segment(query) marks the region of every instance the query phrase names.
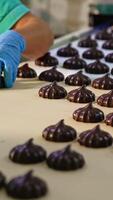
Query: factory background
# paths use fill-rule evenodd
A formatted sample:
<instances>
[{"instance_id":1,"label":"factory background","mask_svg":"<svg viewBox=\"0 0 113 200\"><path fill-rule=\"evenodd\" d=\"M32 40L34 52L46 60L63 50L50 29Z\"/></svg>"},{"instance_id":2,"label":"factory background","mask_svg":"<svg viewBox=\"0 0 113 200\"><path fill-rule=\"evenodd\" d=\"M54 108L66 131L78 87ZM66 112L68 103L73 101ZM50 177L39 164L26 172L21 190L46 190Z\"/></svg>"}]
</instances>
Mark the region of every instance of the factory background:
<instances>
[{"instance_id":1,"label":"factory background","mask_svg":"<svg viewBox=\"0 0 113 200\"><path fill-rule=\"evenodd\" d=\"M22 0L25 4L31 8L32 13L33 13L36 15L40 16L48 22L52 28L56 36L60 36L80 29L87 26L88 24L88 16L90 8L90 4L94 3L93 2L93 0L51 0Z\"/></svg>"}]
</instances>

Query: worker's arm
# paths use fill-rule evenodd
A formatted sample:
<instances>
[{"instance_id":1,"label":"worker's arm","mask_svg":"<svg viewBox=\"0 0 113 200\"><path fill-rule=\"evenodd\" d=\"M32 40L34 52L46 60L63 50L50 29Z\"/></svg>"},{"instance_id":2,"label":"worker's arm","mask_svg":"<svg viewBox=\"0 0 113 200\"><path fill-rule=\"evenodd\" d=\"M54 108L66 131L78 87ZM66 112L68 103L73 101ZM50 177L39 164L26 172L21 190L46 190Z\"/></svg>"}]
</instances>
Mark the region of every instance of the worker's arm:
<instances>
[{"instance_id":1,"label":"worker's arm","mask_svg":"<svg viewBox=\"0 0 113 200\"><path fill-rule=\"evenodd\" d=\"M42 20L32 15L27 7L22 4L20 0L0 0L0 12L1 10L0 17L0 76L2 72L3 76L4 74L5 87L9 88L13 86L16 79L17 71L20 60L22 54L28 58L30 59L34 59L37 57L39 57L44 54L48 50L52 43L53 37L51 31L46 23Z\"/></svg>"},{"instance_id":2,"label":"worker's arm","mask_svg":"<svg viewBox=\"0 0 113 200\"><path fill-rule=\"evenodd\" d=\"M25 38L26 42L26 49L23 55L28 58L30 59L34 59L39 57L46 53L52 44L53 40L53 35L47 23L42 20L38 17L36 17L30 13L28 13L22 17L14 26L13 29L18 32Z\"/></svg>"}]
</instances>

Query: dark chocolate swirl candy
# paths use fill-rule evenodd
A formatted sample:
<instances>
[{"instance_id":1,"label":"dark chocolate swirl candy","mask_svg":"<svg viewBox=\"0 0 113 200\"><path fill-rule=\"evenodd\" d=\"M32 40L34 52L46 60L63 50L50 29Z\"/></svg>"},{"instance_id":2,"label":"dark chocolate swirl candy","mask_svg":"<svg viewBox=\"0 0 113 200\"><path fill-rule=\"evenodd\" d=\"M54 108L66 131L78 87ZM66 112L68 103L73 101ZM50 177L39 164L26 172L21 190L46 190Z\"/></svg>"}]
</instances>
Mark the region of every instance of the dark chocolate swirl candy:
<instances>
[{"instance_id":1,"label":"dark chocolate swirl candy","mask_svg":"<svg viewBox=\"0 0 113 200\"><path fill-rule=\"evenodd\" d=\"M113 142L113 139L111 135L107 132L99 128L101 127L98 124L97 126L90 130L85 131L80 134L78 139L78 143L79 141L80 145L83 145L87 147L97 148L101 148L111 146Z\"/></svg>"},{"instance_id":2,"label":"dark chocolate swirl candy","mask_svg":"<svg viewBox=\"0 0 113 200\"><path fill-rule=\"evenodd\" d=\"M113 27L111 26L107 28L107 31L112 34L113 34Z\"/></svg>"},{"instance_id":3,"label":"dark chocolate swirl candy","mask_svg":"<svg viewBox=\"0 0 113 200\"><path fill-rule=\"evenodd\" d=\"M60 120L57 124L49 126L46 128L44 130L42 134L43 138L44 138L49 141L60 142L68 142L73 140L76 139L76 130L70 126L69 126L65 124L64 125L64 120Z\"/></svg>"},{"instance_id":4,"label":"dark chocolate swirl candy","mask_svg":"<svg viewBox=\"0 0 113 200\"><path fill-rule=\"evenodd\" d=\"M86 48L97 47L98 45L96 41L97 40L92 39L91 36L90 36L86 37L86 38L79 41L78 44L79 47Z\"/></svg>"},{"instance_id":5,"label":"dark chocolate swirl candy","mask_svg":"<svg viewBox=\"0 0 113 200\"><path fill-rule=\"evenodd\" d=\"M37 75L34 69L30 68L28 64L27 63L22 66L18 68L17 77L20 78L33 78L37 77Z\"/></svg>"},{"instance_id":6,"label":"dark chocolate swirl candy","mask_svg":"<svg viewBox=\"0 0 113 200\"><path fill-rule=\"evenodd\" d=\"M113 67L111 70L111 74L113 75Z\"/></svg>"},{"instance_id":7,"label":"dark chocolate swirl candy","mask_svg":"<svg viewBox=\"0 0 113 200\"><path fill-rule=\"evenodd\" d=\"M110 113L107 115L106 116L105 123L108 125L113 127L113 112L111 113Z\"/></svg>"},{"instance_id":8,"label":"dark chocolate swirl candy","mask_svg":"<svg viewBox=\"0 0 113 200\"><path fill-rule=\"evenodd\" d=\"M88 73L93 74L103 74L109 72L109 67L105 64L99 60L96 61L92 63L91 63L85 67L85 71Z\"/></svg>"},{"instance_id":9,"label":"dark chocolate swirl candy","mask_svg":"<svg viewBox=\"0 0 113 200\"><path fill-rule=\"evenodd\" d=\"M73 57L69 59L64 62L63 67L63 68L70 69L75 69L73 70L81 69L85 68L87 65L87 64L84 60L77 57Z\"/></svg>"},{"instance_id":10,"label":"dark chocolate swirl candy","mask_svg":"<svg viewBox=\"0 0 113 200\"><path fill-rule=\"evenodd\" d=\"M106 30L101 30L103 31L100 31L96 34L95 38L99 40L111 40L112 38L112 34L110 33Z\"/></svg>"},{"instance_id":11,"label":"dark chocolate swirl candy","mask_svg":"<svg viewBox=\"0 0 113 200\"><path fill-rule=\"evenodd\" d=\"M56 151L50 154L47 159L47 163L49 167L54 169L57 170L67 171L72 170L76 170L83 167L85 163L84 157L80 154L77 152L73 150L71 150L70 145L69 145L64 148L64 149Z\"/></svg>"},{"instance_id":12,"label":"dark chocolate swirl candy","mask_svg":"<svg viewBox=\"0 0 113 200\"><path fill-rule=\"evenodd\" d=\"M106 55L105 60L106 62L113 63L113 53L110 53Z\"/></svg>"},{"instance_id":13,"label":"dark chocolate swirl candy","mask_svg":"<svg viewBox=\"0 0 113 200\"><path fill-rule=\"evenodd\" d=\"M103 49L113 50L113 39L111 40L109 40L105 42L104 43L102 46Z\"/></svg>"},{"instance_id":14,"label":"dark chocolate swirl candy","mask_svg":"<svg viewBox=\"0 0 113 200\"><path fill-rule=\"evenodd\" d=\"M104 120L104 115L103 111L102 111L99 109L93 106L92 103L90 103L84 107L78 109L74 111L73 115L73 119L77 121L89 123L95 123L100 122Z\"/></svg>"},{"instance_id":15,"label":"dark chocolate swirl candy","mask_svg":"<svg viewBox=\"0 0 113 200\"><path fill-rule=\"evenodd\" d=\"M5 186L6 179L2 172L0 172L0 189Z\"/></svg>"},{"instance_id":16,"label":"dark chocolate swirl candy","mask_svg":"<svg viewBox=\"0 0 113 200\"><path fill-rule=\"evenodd\" d=\"M57 55L61 57L69 57L78 56L79 54L77 50L76 48L75 50L75 48L70 45L72 44L68 44L68 45L62 48L61 48L57 51Z\"/></svg>"},{"instance_id":17,"label":"dark chocolate swirl candy","mask_svg":"<svg viewBox=\"0 0 113 200\"><path fill-rule=\"evenodd\" d=\"M65 80L65 84L73 86L76 86L89 85L91 84L91 79L87 76L82 73L82 71L80 71L76 73L71 75L67 76Z\"/></svg>"},{"instance_id":18,"label":"dark chocolate swirl candy","mask_svg":"<svg viewBox=\"0 0 113 200\"><path fill-rule=\"evenodd\" d=\"M107 74L103 76L94 80L93 79L92 86L93 87L97 89L100 89L109 90L113 89L113 79L109 77L109 74Z\"/></svg>"},{"instance_id":19,"label":"dark chocolate swirl candy","mask_svg":"<svg viewBox=\"0 0 113 200\"><path fill-rule=\"evenodd\" d=\"M85 85L83 85L83 86L77 89L73 90L68 93L67 98L70 102L83 103L87 103L95 101L95 94L91 91L87 89Z\"/></svg>"},{"instance_id":20,"label":"dark chocolate swirl candy","mask_svg":"<svg viewBox=\"0 0 113 200\"><path fill-rule=\"evenodd\" d=\"M103 52L101 50L94 48L92 48L87 50L82 54L83 58L88 59L89 59L93 60L94 58L94 60L103 58L104 56Z\"/></svg>"},{"instance_id":21,"label":"dark chocolate swirl candy","mask_svg":"<svg viewBox=\"0 0 113 200\"><path fill-rule=\"evenodd\" d=\"M45 160L46 158L46 152L41 146L33 144L33 139L29 139L27 142L21 145L18 145L11 150L9 154L9 156L10 160L11 160L16 163L25 164L32 164L39 163Z\"/></svg>"},{"instance_id":22,"label":"dark chocolate swirl candy","mask_svg":"<svg viewBox=\"0 0 113 200\"><path fill-rule=\"evenodd\" d=\"M58 65L59 61L58 63L58 59L52 56L51 55L49 51L48 53L47 53L43 56L35 60L35 64L41 66L45 66L46 67L50 66L54 66Z\"/></svg>"},{"instance_id":23,"label":"dark chocolate swirl candy","mask_svg":"<svg viewBox=\"0 0 113 200\"><path fill-rule=\"evenodd\" d=\"M46 183L41 179L32 175L32 171L30 171L24 175L16 177L9 181L6 186L6 191L8 195L14 198L25 199L29 199L38 198L46 195L46 194L48 190Z\"/></svg>"},{"instance_id":24,"label":"dark chocolate swirl candy","mask_svg":"<svg viewBox=\"0 0 113 200\"><path fill-rule=\"evenodd\" d=\"M64 88L60 86L55 82L52 83L43 87L39 90L39 96L44 98L53 99L61 99L66 97L67 96L67 92Z\"/></svg>"},{"instance_id":25,"label":"dark chocolate swirl candy","mask_svg":"<svg viewBox=\"0 0 113 200\"><path fill-rule=\"evenodd\" d=\"M64 80L64 76L61 72L57 71L56 67L52 67L54 68L41 72L43 73L40 73L39 78L39 80L47 81L51 82L55 81L59 82Z\"/></svg>"},{"instance_id":26,"label":"dark chocolate swirl candy","mask_svg":"<svg viewBox=\"0 0 113 200\"><path fill-rule=\"evenodd\" d=\"M113 90L111 90L111 91L98 97L97 102L100 106L109 107L113 107Z\"/></svg>"}]
</instances>

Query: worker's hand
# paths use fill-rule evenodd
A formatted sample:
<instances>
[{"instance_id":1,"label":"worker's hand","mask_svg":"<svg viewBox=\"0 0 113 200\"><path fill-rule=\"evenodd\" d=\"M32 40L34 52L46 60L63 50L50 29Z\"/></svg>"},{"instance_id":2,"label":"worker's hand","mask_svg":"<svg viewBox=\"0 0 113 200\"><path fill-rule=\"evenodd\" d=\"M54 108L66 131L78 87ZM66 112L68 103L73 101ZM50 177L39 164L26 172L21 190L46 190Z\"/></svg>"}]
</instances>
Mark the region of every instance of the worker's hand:
<instances>
[{"instance_id":1,"label":"worker's hand","mask_svg":"<svg viewBox=\"0 0 113 200\"><path fill-rule=\"evenodd\" d=\"M10 30L0 35L0 74L3 73L4 75L5 87L8 88L12 87L15 81L17 75L17 71L21 56L21 54L25 49L25 41L23 37L18 33L12 30Z\"/></svg>"}]
</instances>

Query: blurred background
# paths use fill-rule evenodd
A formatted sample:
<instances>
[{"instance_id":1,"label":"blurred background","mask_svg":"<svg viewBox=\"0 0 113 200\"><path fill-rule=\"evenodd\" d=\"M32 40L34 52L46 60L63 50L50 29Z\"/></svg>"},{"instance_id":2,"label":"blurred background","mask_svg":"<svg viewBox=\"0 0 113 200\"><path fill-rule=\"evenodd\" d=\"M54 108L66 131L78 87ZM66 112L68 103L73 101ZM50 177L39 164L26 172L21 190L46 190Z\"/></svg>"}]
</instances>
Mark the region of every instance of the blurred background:
<instances>
[{"instance_id":1,"label":"blurred background","mask_svg":"<svg viewBox=\"0 0 113 200\"><path fill-rule=\"evenodd\" d=\"M31 8L32 13L33 13L36 15L40 16L49 23L53 30L56 37L63 35L64 35L73 31L80 30L80 29L85 27L88 26L88 21L89 5L94 1L92 0L23 0L21 1L27 5L27 6Z\"/></svg>"}]
</instances>

